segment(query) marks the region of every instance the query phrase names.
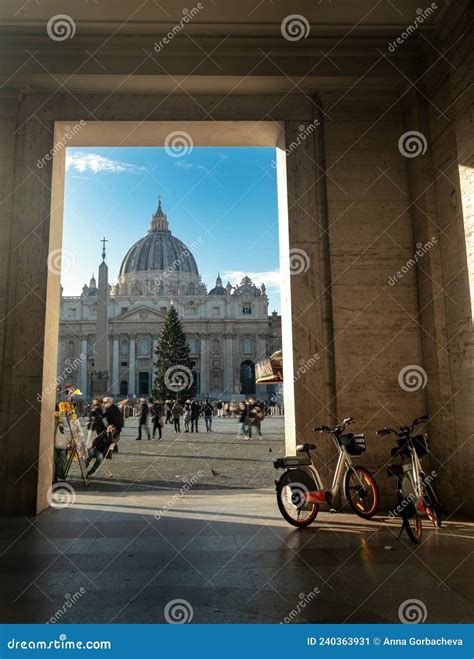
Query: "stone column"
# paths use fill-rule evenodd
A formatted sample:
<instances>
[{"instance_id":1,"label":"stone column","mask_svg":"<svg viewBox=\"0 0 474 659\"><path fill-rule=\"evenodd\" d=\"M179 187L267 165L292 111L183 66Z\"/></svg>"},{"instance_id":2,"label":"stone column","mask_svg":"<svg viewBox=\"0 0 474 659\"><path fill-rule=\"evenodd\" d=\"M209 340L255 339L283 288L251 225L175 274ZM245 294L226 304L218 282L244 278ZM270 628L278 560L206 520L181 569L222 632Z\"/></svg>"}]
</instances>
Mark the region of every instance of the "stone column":
<instances>
[{"instance_id":1,"label":"stone column","mask_svg":"<svg viewBox=\"0 0 474 659\"><path fill-rule=\"evenodd\" d=\"M207 337L201 335L200 344L200 387L201 391L199 392L203 395L207 395L209 391L209 361L208 344Z\"/></svg>"},{"instance_id":2,"label":"stone column","mask_svg":"<svg viewBox=\"0 0 474 659\"><path fill-rule=\"evenodd\" d=\"M136 356L135 352L136 340L136 336L130 333L129 338L129 374L128 391L130 396L136 393Z\"/></svg>"},{"instance_id":3,"label":"stone column","mask_svg":"<svg viewBox=\"0 0 474 659\"><path fill-rule=\"evenodd\" d=\"M224 338L224 385L225 393L232 396L234 392L234 362L233 353L234 347L232 334L226 334Z\"/></svg>"},{"instance_id":4,"label":"stone column","mask_svg":"<svg viewBox=\"0 0 474 659\"><path fill-rule=\"evenodd\" d=\"M119 335L113 335L112 365L112 376L111 381L109 387L111 392L109 393L118 394L120 389L119 380Z\"/></svg>"},{"instance_id":5,"label":"stone column","mask_svg":"<svg viewBox=\"0 0 474 659\"><path fill-rule=\"evenodd\" d=\"M88 357L88 344L87 337L82 336L81 339L80 364L79 387L84 395L88 395L87 369Z\"/></svg>"}]
</instances>

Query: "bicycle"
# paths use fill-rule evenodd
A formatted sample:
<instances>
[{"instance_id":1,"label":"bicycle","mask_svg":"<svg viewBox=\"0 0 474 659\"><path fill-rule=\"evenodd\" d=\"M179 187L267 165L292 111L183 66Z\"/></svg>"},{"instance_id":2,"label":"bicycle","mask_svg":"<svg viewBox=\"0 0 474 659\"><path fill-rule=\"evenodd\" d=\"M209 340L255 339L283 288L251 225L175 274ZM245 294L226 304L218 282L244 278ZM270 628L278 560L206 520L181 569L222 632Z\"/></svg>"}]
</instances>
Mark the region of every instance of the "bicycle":
<instances>
[{"instance_id":1,"label":"bicycle","mask_svg":"<svg viewBox=\"0 0 474 659\"><path fill-rule=\"evenodd\" d=\"M439 503L433 488L422 468L420 459L430 452L428 435L425 433L421 435L413 435L414 427L429 420L429 414L415 418L410 426L401 426L399 432L386 427L376 433L380 437L390 434L396 434L398 446L391 450L391 457L400 456L401 464L395 464L387 466L387 474L396 479L396 488L397 504L393 514L399 514L402 518L401 534L404 528L411 541L417 544L421 541L422 533L422 514L425 512L430 520L437 529L442 524Z\"/></svg>"},{"instance_id":2,"label":"bicycle","mask_svg":"<svg viewBox=\"0 0 474 659\"><path fill-rule=\"evenodd\" d=\"M278 459L274 463L275 469L287 469L280 478L275 481L278 507L285 520L291 524L300 528L308 526L315 520L321 504L328 504L332 513L337 511L331 506L342 484L346 499L354 512L364 519L370 519L377 511L379 499L378 488L374 478L366 468L359 466L353 466L351 456L359 456L366 450L364 434L343 434L347 426L354 421L351 416L332 429L326 426L314 428L314 432L331 433L339 455L331 487L329 490L323 488L321 479L310 453L317 447L313 444L307 443L295 447L298 453L306 453L306 456L292 456Z\"/></svg>"}]
</instances>

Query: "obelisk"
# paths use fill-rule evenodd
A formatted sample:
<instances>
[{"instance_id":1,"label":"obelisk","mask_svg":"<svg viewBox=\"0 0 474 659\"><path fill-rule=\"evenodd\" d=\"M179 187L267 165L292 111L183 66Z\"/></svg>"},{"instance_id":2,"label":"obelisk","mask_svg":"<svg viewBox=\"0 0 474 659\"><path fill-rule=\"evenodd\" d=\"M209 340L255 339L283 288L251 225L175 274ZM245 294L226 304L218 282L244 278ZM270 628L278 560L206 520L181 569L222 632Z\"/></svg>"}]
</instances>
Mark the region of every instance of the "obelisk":
<instances>
[{"instance_id":1,"label":"obelisk","mask_svg":"<svg viewBox=\"0 0 474 659\"><path fill-rule=\"evenodd\" d=\"M108 330L108 268L105 262L106 253L105 244L107 241L104 236L101 242L103 246L102 253L102 262L99 267L97 303L96 330L93 385L92 392L94 397L102 397L108 392L109 380L109 353Z\"/></svg>"}]
</instances>

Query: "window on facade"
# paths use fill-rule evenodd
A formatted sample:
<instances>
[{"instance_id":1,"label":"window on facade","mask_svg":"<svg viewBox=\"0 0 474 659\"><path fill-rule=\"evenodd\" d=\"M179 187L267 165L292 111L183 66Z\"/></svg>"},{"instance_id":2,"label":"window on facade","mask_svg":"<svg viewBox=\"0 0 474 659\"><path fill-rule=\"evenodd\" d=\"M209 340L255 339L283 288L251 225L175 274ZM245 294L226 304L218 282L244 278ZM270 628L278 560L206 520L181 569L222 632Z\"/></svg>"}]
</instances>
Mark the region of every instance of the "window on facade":
<instances>
[{"instance_id":1,"label":"window on facade","mask_svg":"<svg viewBox=\"0 0 474 659\"><path fill-rule=\"evenodd\" d=\"M215 338L213 341L213 351L215 354L219 354L220 352L220 342L218 338Z\"/></svg>"},{"instance_id":2,"label":"window on facade","mask_svg":"<svg viewBox=\"0 0 474 659\"><path fill-rule=\"evenodd\" d=\"M75 344L72 340L68 342L67 349L67 355L69 358L74 357L75 351Z\"/></svg>"},{"instance_id":3,"label":"window on facade","mask_svg":"<svg viewBox=\"0 0 474 659\"><path fill-rule=\"evenodd\" d=\"M149 351L149 340L147 337L143 337L140 339L139 346L139 354L142 355L148 355Z\"/></svg>"},{"instance_id":4,"label":"window on facade","mask_svg":"<svg viewBox=\"0 0 474 659\"><path fill-rule=\"evenodd\" d=\"M123 367L127 366L127 361L121 361L121 366Z\"/></svg>"},{"instance_id":5,"label":"window on facade","mask_svg":"<svg viewBox=\"0 0 474 659\"><path fill-rule=\"evenodd\" d=\"M220 308L218 307L213 307L213 316L215 317L219 317L220 315Z\"/></svg>"},{"instance_id":6,"label":"window on facade","mask_svg":"<svg viewBox=\"0 0 474 659\"><path fill-rule=\"evenodd\" d=\"M192 354L196 354L196 341L194 338L190 338L188 341L188 343L191 355Z\"/></svg>"},{"instance_id":7,"label":"window on facade","mask_svg":"<svg viewBox=\"0 0 474 659\"><path fill-rule=\"evenodd\" d=\"M122 340L121 345L121 354L123 357L128 356L128 343L126 340Z\"/></svg>"},{"instance_id":8,"label":"window on facade","mask_svg":"<svg viewBox=\"0 0 474 659\"><path fill-rule=\"evenodd\" d=\"M251 339L244 339L243 344L243 353L247 355L249 355L253 353L253 343Z\"/></svg>"},{"instance_id":9,"label":"window on facade","mask_svg":"<svg viewBox=\"0 0 474 659\"><path fill-rule=\"evenodd\" d=\"M252 311L252 308L250 304L244 304L243 307L243 314L246 315L251 315Z\"/></svg>"}]
</instances>

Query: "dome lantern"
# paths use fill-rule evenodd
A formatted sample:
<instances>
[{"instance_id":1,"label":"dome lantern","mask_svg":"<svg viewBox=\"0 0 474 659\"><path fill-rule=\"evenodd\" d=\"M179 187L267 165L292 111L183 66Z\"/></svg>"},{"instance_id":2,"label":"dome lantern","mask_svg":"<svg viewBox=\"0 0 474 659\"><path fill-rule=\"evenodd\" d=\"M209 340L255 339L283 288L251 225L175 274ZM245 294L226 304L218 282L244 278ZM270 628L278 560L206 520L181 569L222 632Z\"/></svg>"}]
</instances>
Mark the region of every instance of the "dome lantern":
<instances>
[{"instance_id":1,"label":"dome lantern","mask_svg":"<svg viewBox=\"0 0 474 659\"><path fill-rule=\"evenodd\" d=\"M152 217L150 224L149 232L158 231L169 231L169 224L167 219L167 215L163 212L161 204L161 195L158 198L158 205L156 213Z\"/></svg>"}]
</instances>

